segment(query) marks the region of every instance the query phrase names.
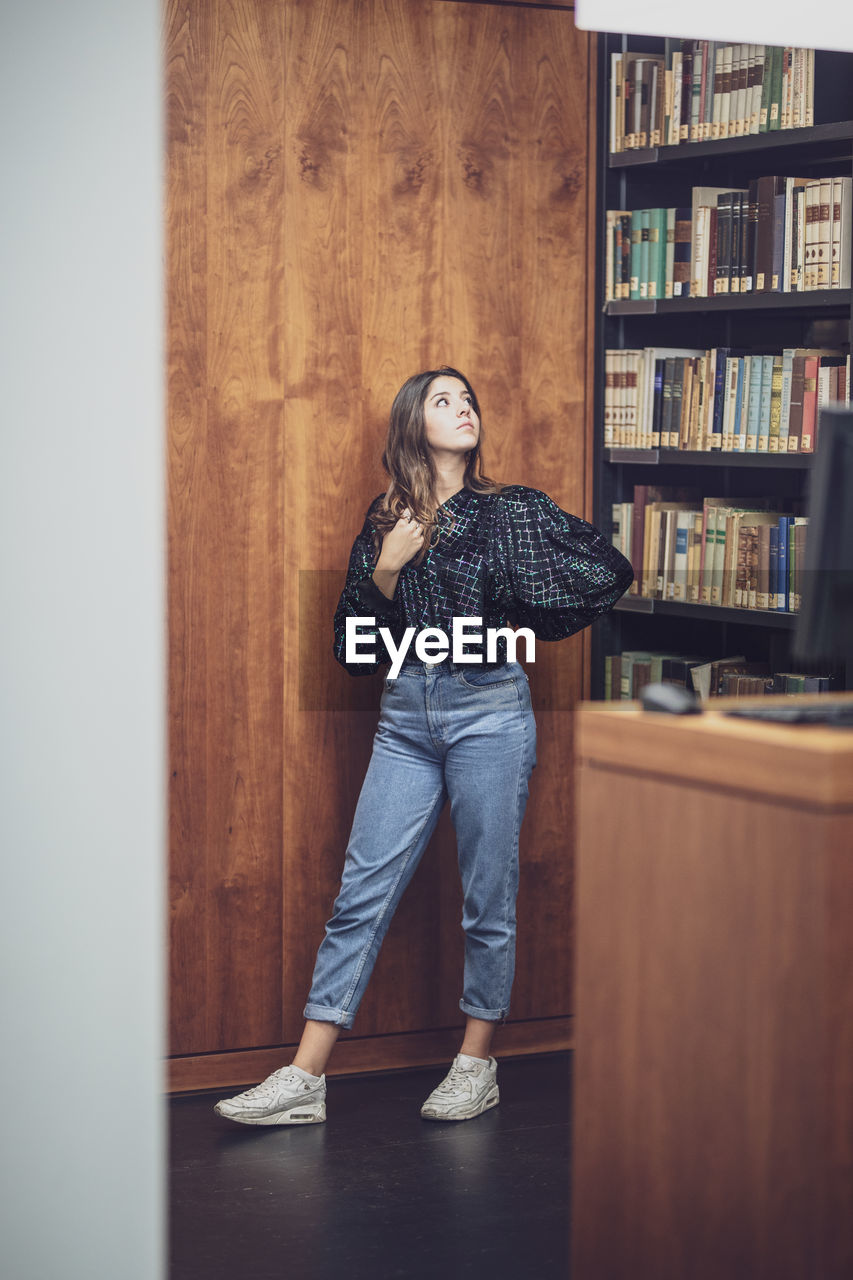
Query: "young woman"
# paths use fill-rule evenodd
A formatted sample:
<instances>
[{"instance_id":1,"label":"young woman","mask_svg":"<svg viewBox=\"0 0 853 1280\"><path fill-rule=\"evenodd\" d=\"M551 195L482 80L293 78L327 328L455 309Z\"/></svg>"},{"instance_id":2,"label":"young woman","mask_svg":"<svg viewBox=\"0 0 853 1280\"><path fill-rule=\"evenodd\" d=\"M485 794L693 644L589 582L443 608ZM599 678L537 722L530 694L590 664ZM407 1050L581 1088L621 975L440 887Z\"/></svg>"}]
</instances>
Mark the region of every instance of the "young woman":
<instances>
[{"instance_id":1,"label":"young woman","mask_svg":"<svg viewBox=\"0 0 853 1280\"><path fill-rule=\"evenodd\" d=\"M325 1066L341 1028L351 1026L394 911L412 876L447 799L455 826L464 899L465 959L461 1008L466 1017L464 1039L449 1073L420 1109L424 1119L465 1121L498 1104L497 1063L490 1053L494 1029L507 1016L514 971L519 834L535 759L535 729L526 674L510 652L504 634L484 660L465 662L431 648L436 660L418 658L411 643L396 679L386 679L371 760L356 809L340 890L317 957L301 1041L293 1061L250 1090L216 1104L217 1114L247 1124L300 1124L325 1120ZM416 374L403 385L392 407L383 464L391 479L387 492L373 502L351 552L347 579L335 617L335 655L354 676L376 670L400 653L406 638L430 628L451 637L454 619L480 620L476 630L527 627L542 641L571 636L614 605L632 582L631 565L593 526L562 510L540 490L492 482L481 471L481 419L478 400L467 378L450 367ZM360 642L347 656L347 640L357 618Z\"/></svg>"}]
</instances>

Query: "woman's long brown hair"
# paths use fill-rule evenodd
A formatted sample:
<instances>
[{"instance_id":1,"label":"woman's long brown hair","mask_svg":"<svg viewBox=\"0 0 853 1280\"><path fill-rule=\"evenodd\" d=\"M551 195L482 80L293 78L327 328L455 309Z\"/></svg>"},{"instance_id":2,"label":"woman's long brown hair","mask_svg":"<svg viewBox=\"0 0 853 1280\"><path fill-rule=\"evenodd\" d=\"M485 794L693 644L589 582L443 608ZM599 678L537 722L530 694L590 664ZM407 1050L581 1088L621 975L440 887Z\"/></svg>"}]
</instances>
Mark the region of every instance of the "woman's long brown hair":
<instances>
[{"instance_id":1,"label":"woman's long brown hair","mask_svg":"<svg viewBox=\"0 0 853 1280\"><path fill-rule=\"evenodd\" d=\"M393 401L382 463L391 480L381 507L371 515L378 552L382 539L407 509L425 530L424 547L414 561L420 563L437 536L436 510L438 505L435 490L437 477L431 452L427 444L424 408L430 385L439 377L453 377L462 382L471 396L473 407L480 421L480 433L477 444L467 453L462 487L478 493L499 493L502 486L483 474L481 467L482 419L478 399L468 379L456 369L446 366L412 375L403 385Z\"/></svg>"}]
</instances>

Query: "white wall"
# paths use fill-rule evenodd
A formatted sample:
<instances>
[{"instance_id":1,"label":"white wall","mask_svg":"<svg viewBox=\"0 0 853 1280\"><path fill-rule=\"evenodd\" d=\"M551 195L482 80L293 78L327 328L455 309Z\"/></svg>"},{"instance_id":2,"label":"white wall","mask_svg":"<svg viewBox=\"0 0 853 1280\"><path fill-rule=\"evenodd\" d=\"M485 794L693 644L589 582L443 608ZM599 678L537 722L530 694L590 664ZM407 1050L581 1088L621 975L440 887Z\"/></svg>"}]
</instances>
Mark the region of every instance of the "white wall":
<instances>
[{"instance_id":1,"label":"white wall","mask_svg":"<svg viewBox=\"0 0 853 1280\"><path fill-rule=\"evenodd\" d=\"M688 4L682 0L575 0L575 14L578 27L591 30L755 43L767 43L834 50L853 51L853 8L848 0L740 0L717 0L704 4Z\"/></svg>"},{"instance_id":2,"label":"white wall","mask_svg":"<svg viewBox=\"0 0 853 1280\"><path fill-rule=\"evenodd\" d=\"M2 1179L0 1186L0 1270L12 1280L150 1280L162 1275L163 1114L161 1104L164 821L164 610L160 32L157 0L2 0L0 87L3 162L0 210L0 422L0 659L0 787L0 891Z\"/></svg>"}]
</instances>

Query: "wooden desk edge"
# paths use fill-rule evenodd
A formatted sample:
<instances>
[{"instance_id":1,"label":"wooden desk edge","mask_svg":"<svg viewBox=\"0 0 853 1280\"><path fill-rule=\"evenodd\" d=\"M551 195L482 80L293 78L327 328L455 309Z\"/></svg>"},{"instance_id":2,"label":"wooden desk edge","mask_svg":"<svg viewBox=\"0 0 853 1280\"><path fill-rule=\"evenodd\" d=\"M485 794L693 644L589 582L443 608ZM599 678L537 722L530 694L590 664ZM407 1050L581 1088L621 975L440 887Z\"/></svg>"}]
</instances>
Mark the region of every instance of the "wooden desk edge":
<instances>
[{"instance_id":1,"label":"wooden desk edge","mask_svg":"<svg viewBox=\"0 0 853 1280\"><path fill-rule=\"evenodd\" d=\"M720 699L705 705L704 714L680 716L643 711L639 702L580 702L576 709L576 757L579 763L669 776L675 779L767 796L784 802L838 811L853 810L853 730L810 725L783 725L736 719L723 714L727 707L744 704L742 699ZM813 702L816 695L794 695L798 701ZM853 693L836 696L853 701Z\"/></svg>"}]
</instances>

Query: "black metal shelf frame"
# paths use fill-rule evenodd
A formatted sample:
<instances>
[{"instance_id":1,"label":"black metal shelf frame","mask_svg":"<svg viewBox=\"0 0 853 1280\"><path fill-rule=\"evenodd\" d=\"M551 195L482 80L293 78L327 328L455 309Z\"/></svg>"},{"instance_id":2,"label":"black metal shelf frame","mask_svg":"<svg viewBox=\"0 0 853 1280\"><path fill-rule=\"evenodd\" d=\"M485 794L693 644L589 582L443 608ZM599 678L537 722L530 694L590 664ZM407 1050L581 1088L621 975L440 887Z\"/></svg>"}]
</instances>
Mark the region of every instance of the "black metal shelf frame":
<instances>
[{"instance_id":1,"label":"black metal shelf frame","mask_svg":"<svg viewBox=\"0 0 853 1280\"><path fill-rule=\"evenodd\" d=\"M817 125L813 127L746 135L741 137L632 150L608 154L608 167L612 169L621 168L640 168L656 165L688 164L698 159L760 154L770 151L777 153L784 151L807 153L818 144L827 150L827 144L840 143L853 139L853 119Z\"/></svg>"},{"instance_id":2,"label":"black metal shelf frame","mask_svg":"<svg viewBox=\"0 0 853 1280\"><path fill-rule=\"evenodd\" d=\"M741 452L717 450L704 451L682 450L671 448L637 448L609 447L604 450L603 461L611 465L676 467L687 466L695 467L776 469L788 471L807 471L813 466L814 453L789 453Z\"/></svg>"},{"instance_id":3,"label":"black metal shelf frame","mask_svg":"<svg viewBox=\"0 0 853 1280\"><path fill-rule=\"evenodd\" d=\"M798 615L793 612L777 610L763 610L719 605L694 603L628 595L623 597L615 607L618 612L693 618L726 623L733 623L790 630L795 627Z\"/></svg>"},{"instance_id":4,"label":"black metal shelf frame","mask_svg":"<svg viewBox=\"0 0 853 1280\"><path fill-rule=\"evenodd\" d=\"M842 313L850 310L853 290L834 289L797 292L757 292L735 295L702 296L671 299L610 300L602 304L605 316L647 316L714 312L779 311L811 313L817 310L833 310Z\"/></svg>"}]
</instances>

